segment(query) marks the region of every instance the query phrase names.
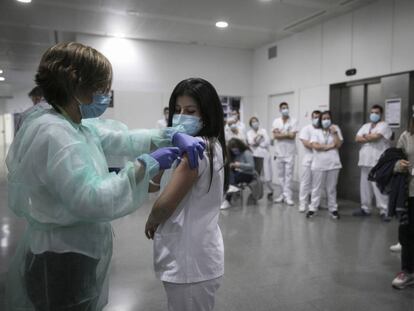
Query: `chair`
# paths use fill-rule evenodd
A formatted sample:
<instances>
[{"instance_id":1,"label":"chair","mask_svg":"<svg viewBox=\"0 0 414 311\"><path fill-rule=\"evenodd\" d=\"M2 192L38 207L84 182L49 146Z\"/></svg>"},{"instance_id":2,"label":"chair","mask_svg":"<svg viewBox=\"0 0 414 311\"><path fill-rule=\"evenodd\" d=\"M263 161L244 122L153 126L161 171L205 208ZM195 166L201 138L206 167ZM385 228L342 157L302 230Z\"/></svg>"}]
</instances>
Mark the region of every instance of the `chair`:
<instances>
[{"instance_id":1,"label":"chair","mask_svg":"<svg viewBox=\"0 0 414 311\"><path fill-rule=\"evenodd\" d=\"M250 188L251 192L247 200L247 205L254 205L258 203L256 202L263 197L263 184L260 178L260 174L263 166L263 158L254 157L255 167L255 172L252 180L248 183L246 182L238 183L237 186L239 189L239 191L235 191L232 193L239 193L240 197L240 205L242 206L244 201L243 192L246 188Z\"/></svg>"}]
</instances>

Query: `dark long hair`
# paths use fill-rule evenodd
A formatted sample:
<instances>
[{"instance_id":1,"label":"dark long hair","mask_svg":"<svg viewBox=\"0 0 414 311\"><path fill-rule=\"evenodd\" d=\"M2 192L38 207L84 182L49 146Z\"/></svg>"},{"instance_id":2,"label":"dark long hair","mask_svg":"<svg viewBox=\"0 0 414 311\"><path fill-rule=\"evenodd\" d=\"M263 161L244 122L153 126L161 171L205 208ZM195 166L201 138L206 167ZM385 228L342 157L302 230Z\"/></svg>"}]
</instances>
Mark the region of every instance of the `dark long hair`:
<instances>
[{"instance_id":1,"label":"dark long hair","mask_svg":"<svg viewBox=\"0 0 414 311\"><path fill-rule=\"evenodd\" d=\"M241 140L237 138L233 138L228 141L227 146L229 161L229 162L233 162L235 157L233 153L232 154L231 149L235 148L239 149L241 153L242 153L247 150L251 151L250 150L249 146Z\"/></svg>"},{"instance_id":2,"label":"dark long hair","mask_svg":"<svg viewBox=\"0 0 414 311\"><path fill-rule=\"evenodd\" d=\"M200 110L203 127L198 134L207 140L207 150L210 163L210 187L212 180L213 173L214 145L217 139L221 145L224 164L224 190L227 190L229 182L229 170L228 165L224 129L224 116L221 102L217 93L212 84L205 80L200 78L190 78L182 81L174 88L169 101L169 109L168 126L172 126L172 120L175 112L175 108L178 97L187 96L193 99L197 104Z\"/></svg>"}]
</instances>

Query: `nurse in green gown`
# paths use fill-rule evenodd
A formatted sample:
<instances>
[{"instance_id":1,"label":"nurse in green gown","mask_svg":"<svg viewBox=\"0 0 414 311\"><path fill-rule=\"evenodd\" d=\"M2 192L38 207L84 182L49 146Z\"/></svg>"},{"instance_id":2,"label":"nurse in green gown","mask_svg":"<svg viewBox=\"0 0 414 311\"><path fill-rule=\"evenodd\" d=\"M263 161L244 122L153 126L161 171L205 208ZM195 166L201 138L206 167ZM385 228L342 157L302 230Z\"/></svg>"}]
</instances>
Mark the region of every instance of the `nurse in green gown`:
<instances>
[{"instance_id":1,"label":"nurse in green gown","mask_svg":"<svg viewBox=\"0 0 414 311\"><path fill-rule=\"evenodd\" d=\"M90 47L77 43L62 43L49 48L42 57L35 79L37 85L41 87L50 109L37 109L27 116L10 148L6 161L8 172L9 207L19 216L27 219L27 228L9 268L7 287L7 310L89 311L102 310L108 300L108 268L112 253L112 230L110 221L134 212L147 198L150 180L162 170L170 167L180 154L186 151L193 160L192 167L197 166L198 155L203 151L204 145L194 138L171 128L160 130L129 130L117 121L97 119L105 110L110 100L108 94L112 81L112 68L110 63L101 53ZM121 156L131 159L119 173L109 173L106 157Z\"/></svg>"}]
</instances>

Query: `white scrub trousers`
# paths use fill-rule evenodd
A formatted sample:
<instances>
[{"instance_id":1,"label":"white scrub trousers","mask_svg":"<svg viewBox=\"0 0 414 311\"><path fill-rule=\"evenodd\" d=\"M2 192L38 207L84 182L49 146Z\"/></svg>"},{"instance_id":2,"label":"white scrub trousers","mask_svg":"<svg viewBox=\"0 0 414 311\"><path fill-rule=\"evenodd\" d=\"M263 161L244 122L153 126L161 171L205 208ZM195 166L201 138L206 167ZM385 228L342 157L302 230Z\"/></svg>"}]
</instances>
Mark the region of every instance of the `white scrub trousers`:
<instances>
[{"instance_id":1,"label":"white scrub trousers","mask_svg":"<svg viewBox=\"0 0 414 311\"><path fill-rule=\"evenodd\" d=\"M388 214L388 196L381 193L375 183L368 180L368 176L371 169L371 167L361 167L360 193L361 201L361 207L365 212L370 213L371 209L373 196L375 195L376 206L380 210L380 214Z\"/></svg>"},{"instance_id":2,"label":"white scrub trousers","mask_svg":"<svg viewBox=\"0 0 414 311\"><path fill-rule=\"evenodd\" d=\"M325 183L327 199L328 208L330 212L336 211L338 210L337 201L337 185L339 173L340 169L335 169L326 171L314 170L312 172L312 184L311 203L309 206L309 211L317 212L320 204L322 187Z\"/></svg>"},{"instance_id":3,"label":"white scrub trousers","mask_svg":"<svg viewBox=\"0 0 414 311\"><path fill-rule=\"evenodd\" d=\"M195 283L177 283L163 282L164 287L167 295L168 305L168 311L210 311L214 309L215 301L215 293L220 286L222 277Z\"/></svg>"},{"instance_id":4,"label":"white scrub trousers","mask_svg":"<svg viewBox=\"0 0 414 311\"><path fill-rule=\"evenodd\" d=\"M309 166L303 166L303 170L300 181L300 187L299 196L300 206L302 207L306 207L309 202L309 195L311 194L312 186L312 174L311 167Z\"/></svg>"},{"instance_id":5,"label":"white scrub trousers","mask_svg":"<svg viewBox=\"0 0 414 311\"><path fill-rule=\"evenodd\" d=\"M285 200L291 200L292 198L292 191L291 187L293 173L294 163L294 158L293 156L291 157L277 157L276 160L277 175L278 175L279 182L282 188L282 194Z\"/></svg>"}]
</instances>

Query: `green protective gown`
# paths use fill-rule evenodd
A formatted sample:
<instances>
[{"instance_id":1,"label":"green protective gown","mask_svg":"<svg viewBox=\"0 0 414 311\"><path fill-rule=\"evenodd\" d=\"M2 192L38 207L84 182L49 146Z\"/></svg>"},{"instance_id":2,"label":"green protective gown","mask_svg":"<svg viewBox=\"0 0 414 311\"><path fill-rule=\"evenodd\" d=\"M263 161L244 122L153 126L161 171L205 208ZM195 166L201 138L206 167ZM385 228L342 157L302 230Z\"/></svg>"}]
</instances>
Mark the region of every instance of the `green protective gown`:
<instances>
[{"instance_id":1,"label":"green protective gown","mask_svg":"<svg viewBox=\"0 0 414 311\"><path fill-rule=\"evenodd\" d=\"M93 310L100 310L106 305L108 297L107 274L112 251L112 229L109 221L119 218L136 210L148 197L148 182L159 170L158 163L147 154L151 149L171 145L171 133L166 130L128 130L126 126L117 121L94 119L83 120L81 124L76 124L53 109L39 109L28 115L11 145L6 161L8 170L9 206L17 216L25 218L29 224L9 268L7 287L7 305L9 310L35 310L26 292L25 271L30 264L27 253L40 254L45 252L62 253L77 253L96 259L96 285L93 291L85 291L79 299L83 301L94 298L97 303ZM135 167L140 162L128 162L118 174L108 173L107 156L122 156L133 160L140 155L145 165L145 174L138 176L135 172Z\"/></svg>"}]
</instances>

